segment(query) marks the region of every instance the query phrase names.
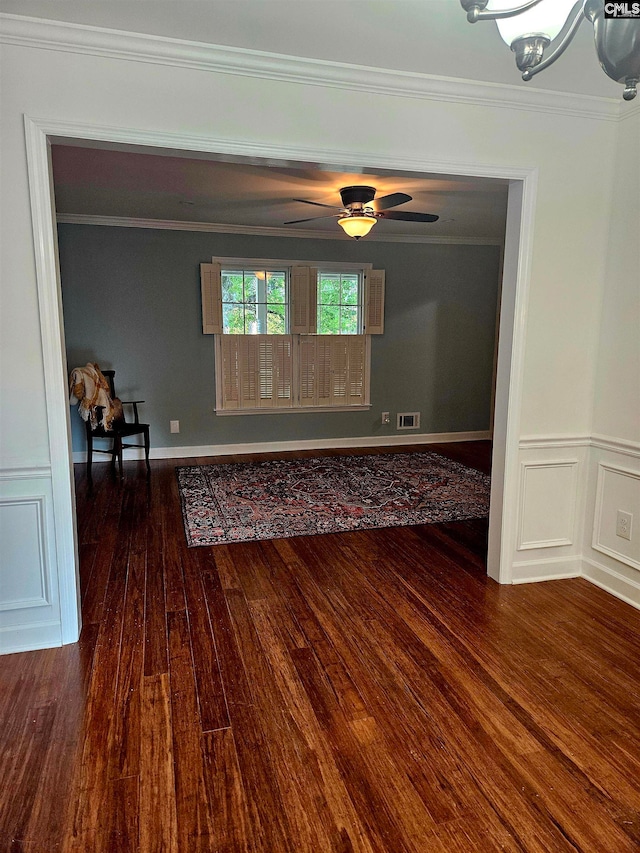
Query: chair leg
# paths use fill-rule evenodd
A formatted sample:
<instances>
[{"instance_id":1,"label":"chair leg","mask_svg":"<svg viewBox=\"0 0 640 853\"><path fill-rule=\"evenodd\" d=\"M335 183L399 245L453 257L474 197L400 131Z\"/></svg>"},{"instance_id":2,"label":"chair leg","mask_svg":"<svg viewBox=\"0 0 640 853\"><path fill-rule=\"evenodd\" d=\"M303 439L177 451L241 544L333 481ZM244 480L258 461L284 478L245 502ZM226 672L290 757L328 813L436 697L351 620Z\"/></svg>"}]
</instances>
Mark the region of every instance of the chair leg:
<instances>
[{"instance_id":1,"label":"chair leg","mask_svg":"<svg viewBox=\"0 0 640 853\"><path fill-rule=\"evenodd\" d=\"M119 435L114 437L114 447L115 455L118 461L118 469L121 480L123 476L123 454L122 439Z\"/></svg>"},{"instance_id":2,"label":"chair leg","mask_svg":"<svg viewBox=\"0 0 640 853\"><path fill-rule=\"evenodd\" d=\"M92 479L92 465L93 443L93 439L91 434L89 430L87 430L87 449L86 468L86 472L88 480L91 481Z\"/></svg>"},{"instance_id":3,"label":"chair leg","mask_svg":"<svg viewBox=\"0 0 640 853\"><path fill-rule=\"evenodd\" d=\"M149 460L150 444L150 439L149 428L147 427L144 431L144 437L145 459L147 471L150 474L150 464Z\"/></svg>"}]
</instances>

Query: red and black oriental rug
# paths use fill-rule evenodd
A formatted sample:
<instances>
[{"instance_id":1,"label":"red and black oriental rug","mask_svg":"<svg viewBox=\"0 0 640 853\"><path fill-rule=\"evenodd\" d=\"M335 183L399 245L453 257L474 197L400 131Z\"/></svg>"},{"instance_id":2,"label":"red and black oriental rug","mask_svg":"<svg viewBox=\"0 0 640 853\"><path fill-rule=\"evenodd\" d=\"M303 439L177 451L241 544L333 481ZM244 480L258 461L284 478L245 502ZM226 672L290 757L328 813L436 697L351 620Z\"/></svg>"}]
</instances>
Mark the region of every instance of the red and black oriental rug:
<instances>
[{"instance_id":1,"label":"red and black oriental rug","mask_svg":"<svg viewBox=\"0 0 640 853\"><path fill-rule=\"evenodd\" d=\"M318 457L301 459L179 467L177 472L187 543L191 546L280 538L469 519L488 515L490 478L485 474L431 452L415 452L349 456Z\"/></svg>"}]
</instances>

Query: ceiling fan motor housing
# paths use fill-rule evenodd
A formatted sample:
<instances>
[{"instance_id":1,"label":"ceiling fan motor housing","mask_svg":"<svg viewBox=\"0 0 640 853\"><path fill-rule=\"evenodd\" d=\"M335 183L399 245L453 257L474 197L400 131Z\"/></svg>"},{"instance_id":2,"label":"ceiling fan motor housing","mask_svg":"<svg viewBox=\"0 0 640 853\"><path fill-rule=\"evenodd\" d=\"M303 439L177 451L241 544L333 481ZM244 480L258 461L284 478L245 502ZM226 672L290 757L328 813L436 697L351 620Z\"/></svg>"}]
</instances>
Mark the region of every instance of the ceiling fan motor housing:
<instances>
[{"instance_id":1,"label":"ceiling fan motor housing","mask_svg":"<svg viewBox=\"0 0 640 853\"><path fill-rule=\"evenodd\" d=\"M363 186L352 186L341 188L340 193L344 207L349 210L354 207L359 209L368 205L374 199L376 191L375 187Z\"/></svg>"}]
</instances>

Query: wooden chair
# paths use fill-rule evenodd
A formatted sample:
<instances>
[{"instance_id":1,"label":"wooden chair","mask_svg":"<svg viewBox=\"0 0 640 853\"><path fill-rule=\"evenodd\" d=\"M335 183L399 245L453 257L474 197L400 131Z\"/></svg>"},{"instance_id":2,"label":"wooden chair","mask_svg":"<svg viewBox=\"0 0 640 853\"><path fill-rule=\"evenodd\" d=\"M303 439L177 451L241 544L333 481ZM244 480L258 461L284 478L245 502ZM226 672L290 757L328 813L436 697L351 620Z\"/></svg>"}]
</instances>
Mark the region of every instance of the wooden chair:
<instances>
[{"instance_id":1,"label":"wooden chair","mask_svg":"<svg viewBox=\"0 0 640 853\"><path fill-rule=\"evenodd\" d=\"M113 421L112 430L105 430L101 424L103 407L96 406L98 426L92 428L90 420L85 421L87 445L87 479L92 480L92 460L93 452L108 453L112 456L111 463L113 468L117 459L120 478L123 476L122 460L124 448L139 447L144 447L147 473L150 474L149 453L150 445L149 424L139 422L138 404L145 402L139 399L138 401L121 401L123 406L128 405L133 406L134 422L129 424L125 419ZM110 395L112 399L116 399L114 380L115 370L101 370L102 374L107 378L110 388ZM110 449L94 448L93 443L95 438L102 439L111 439L113 443ZM143 435L144 445L124 443L123 439L136 435Z\"/></svg>"}]
</instances>

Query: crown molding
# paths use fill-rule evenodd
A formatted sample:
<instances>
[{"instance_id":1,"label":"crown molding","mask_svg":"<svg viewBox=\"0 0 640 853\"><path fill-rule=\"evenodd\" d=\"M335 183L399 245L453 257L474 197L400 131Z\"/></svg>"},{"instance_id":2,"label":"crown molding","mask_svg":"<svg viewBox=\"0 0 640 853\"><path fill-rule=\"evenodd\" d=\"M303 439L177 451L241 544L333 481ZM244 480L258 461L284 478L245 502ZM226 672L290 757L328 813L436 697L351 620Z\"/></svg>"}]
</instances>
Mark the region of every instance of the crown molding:
<instances>
[{"instance_id":1,"label":"crown molding","mask_svg":"<svg viewBox=\"0 0 640 853\"><path fill-rule=\"evenodd\" d=\"M116 227L235 234L246 236L262 236L307 239L338 240L342 242L351 240L340 233L320 232L309 229L289 229L282 227L251 226L192 221L147 219L143 218L74 214L57 214L57 224L92 225ZM422 243L434 244L503 246L502 241L497 239L480 239L407 235L388 235L382 234L374 235L372 231L367 237L367 242Z\"/></svg>"},{"instance_id":2,"label":"crown molding","mask_svg":"<svg viewBox=\"0 0 640 853\"><path fill-rule=\"evenodd\" d=\"M410 98L474 105L513 110L540 112L603 120L617 121L624 113L622 99L579 95L510 85L392 70L202 43L10 14L0 12L0 42L13 45L149 63L286 82Z\"/></svg>"}]
</instances>

